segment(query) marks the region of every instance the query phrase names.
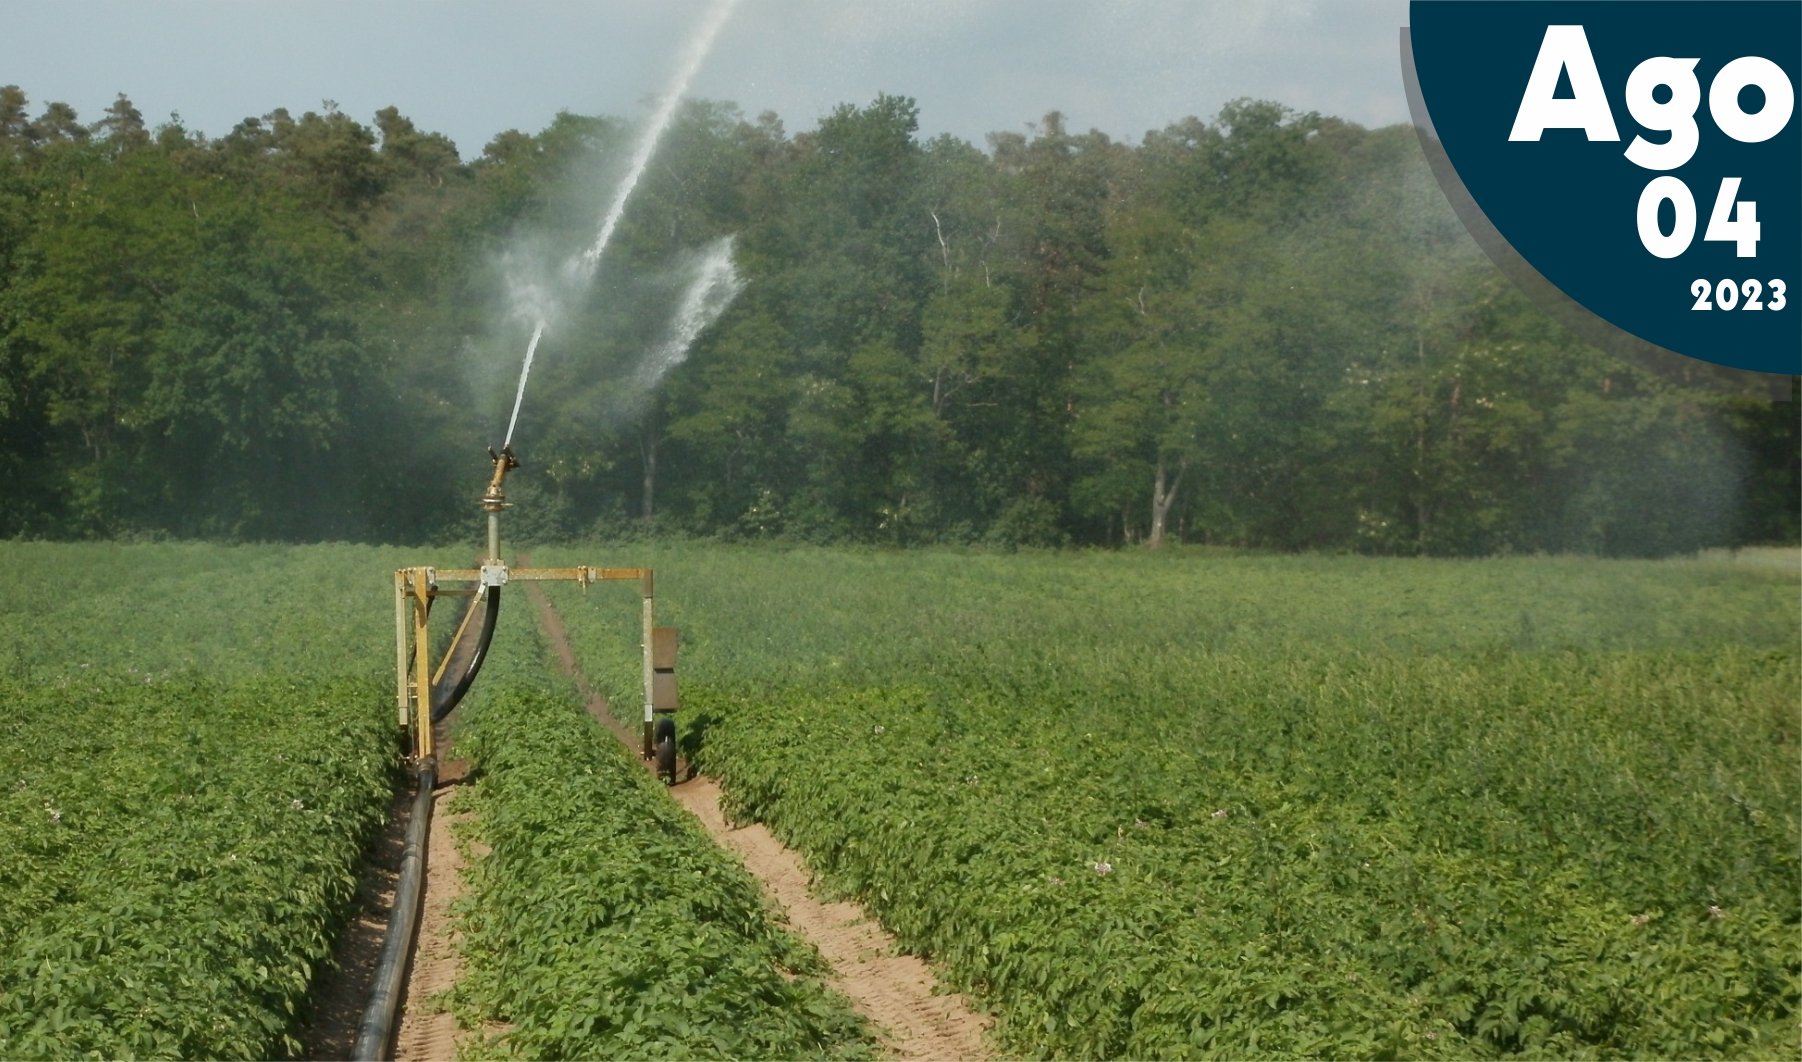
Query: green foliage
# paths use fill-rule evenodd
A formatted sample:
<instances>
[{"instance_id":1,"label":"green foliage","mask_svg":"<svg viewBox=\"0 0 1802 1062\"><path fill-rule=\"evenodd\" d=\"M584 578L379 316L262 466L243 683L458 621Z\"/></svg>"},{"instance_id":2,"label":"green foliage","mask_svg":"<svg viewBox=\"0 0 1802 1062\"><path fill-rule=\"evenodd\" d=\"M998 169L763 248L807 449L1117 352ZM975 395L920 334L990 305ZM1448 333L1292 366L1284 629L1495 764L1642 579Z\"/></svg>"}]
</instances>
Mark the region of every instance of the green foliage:
<instances>
[{"instance_id":1,"label":"green foliage","mask_svg":"<svg viewBox=\"0 0 1802 1062\"><path fill-rule=\"evenodd\" d=\"M364 394L377 374L353 322L360 271L353 242L309 186L280 173L261 187L234 187L236 144L208 149L177 134L160 143L70 143L43 152L28 183L31 228L16 252L14 275L0 282L0 348L25 401L11 412L17 427L36 429L55 477L7 527L7 531L101 533L139 527L232 538L348 531L344 513L293 504L313 492L356 491L355 469L322 458L344 443L349 419L367 411ZM335 167L344 151L313 125L344 126L311 115L272 151L306 145L323 153L308 164Z\"/></svg>"},{"instance_id":2,"label":"green foliage","mask_svg":"<svg viewBox=\"0 0 1802 1062\"><path fill-rule=\"evenodd\" d=\"M471 839L489 849L467 873L460 923L467 973L453 991L452 1004L468 1023L506 1022L507 1033L464 1051L513 1058L869 1058L871 1044L859 1018L820 979L826 972L812 948L776 928L756 883L735 859L718 848L617 741L575 706L568 691L543 687L541 646L525 627L514 627L496 653L459 736L459 754L472 757L480 783L457 808L475 812Z\"/></svg>"},{"instance_id":3,"label":"green foliage","mask_svg":"<svg viewBox=\"0 0 1802 1062\"><path fill-rule=\"evenodd\" d=\"M161 672L153 676L92 676L37 687L6 682L7 719L0 729L0 989L0 1053L17 1058L128 1057L278 1057L299 1051L295 1028L352 894L365 840L383 819L395 777L391 712L376 682L274 676L231 683Z\"/></svg>"},{"instance_id":4,"label":"green foliage","mask_svg":"<svg viewBox=\"0 0 1802 1062\"><path fill-rule=\"evenodd\" d=\"M13 544L3 546L10 577L0 592L0 861L0 1055L11 1058L274 1058L294 1055L316 975L332 961L332 944L352 897L365 844L384 820L397 778L392 689L382 672L392 631L385 574L400 558L367 548Z\"/></svg>"},{"instance_id":5,"label":"green foliage","mask_svg":"<svg viewBox=\"0 0 1802 1062\"><path fill-rule=\"evenodd\" d=\"M684 740L690 755L726 779L730 810L766 822L832 884L860 898L910 948L944 963L954 983L997 1011L1004 1049L1028 1057L1791 1057L1796 1047L1802 883L1795 572L1703 563L1514 559L1450 562L1240 556L879 554L670 547L644 551L683 638ZM629 624L567 593L560 604L585 667L629 701L634 672Z\"/></svg>"},{"instance_id":6,"label":"green foliage","mask_svg":"<svg viewBox=\"0 0 1802 1062\"><path fill-rule=\"evenodd\" d=\"M0 674L35 685L73 681L97 671L138 676L188 672L230 684L276 671L294 671L330 677L370 678L392 667L392 569L422 561L448 567L467 562L468 550L426 551L347 546L214 546L201 544L41 543L0 543L0 555L11 575L0 587Z\"/></svg>"},{"instance_id":7,"label":"green foliage","mask_svg":"<svg viewBox=\"0 0 1802 1062\"><path fill-rule=\"evenodd\" d=\"M636 188L590 291L547 331L521 415L520 448L540 492L535 536L561 540L636 518L646 530L896 545L1014 540L1022 498L1046 505L1056 532L1035 540L1106 545L1193 543L1437 556L1549 551L1643 557L1796 538L1802 486L1794 417L1760 402L1695 393L1583 347L1505 284L1457 223L1406 126L1372 130L1266 101L1234 100L1210 121L1188 116L1129 144L1049 114L1028 133L995 133L984 150L949 136L921 141L914 100L885 94L791 134L773 113L748 119L728 102L686 101ZM386 107L367 126L340 112L270 112L211 139L172 123L151 131L124 96L91 126L58 102L33 115L24 91L0 87L0 486L11 498L0 534L67 538L148 533L228 539L434 541L465 534L468 468L504 426L530 324L518 320L509 290L588 245L636 140L627 120L559 113L540 132L503 131L466 164L449 141ZM664 342L695 250L728 235L745 291L656 387L639 378L645 359Z\"/></svg>"}]
</instances>

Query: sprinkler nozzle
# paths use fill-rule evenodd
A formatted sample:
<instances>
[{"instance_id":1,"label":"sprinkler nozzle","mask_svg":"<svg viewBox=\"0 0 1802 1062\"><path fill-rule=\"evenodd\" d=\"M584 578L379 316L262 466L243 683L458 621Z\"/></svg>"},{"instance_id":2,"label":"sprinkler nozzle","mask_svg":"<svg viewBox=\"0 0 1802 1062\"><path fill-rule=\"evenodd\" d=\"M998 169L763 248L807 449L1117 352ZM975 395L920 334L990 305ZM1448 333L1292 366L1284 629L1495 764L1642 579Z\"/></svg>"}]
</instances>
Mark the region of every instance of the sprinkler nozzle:
<instances>
[{"instance_id":1,"label":"sprinkler nozzle","mask_svg":"<svg viewBox=\"0 0 1802 1062\"><path fill-rule=\"evenodd\" d=\"M491 447L487 448L494 465L493 476L482 498L484 510L488 512L500 512L505 506L503 482L507 472L520 466L520 462L513 453L509 444L498 453Z\"/></svg>"}]
</instances>

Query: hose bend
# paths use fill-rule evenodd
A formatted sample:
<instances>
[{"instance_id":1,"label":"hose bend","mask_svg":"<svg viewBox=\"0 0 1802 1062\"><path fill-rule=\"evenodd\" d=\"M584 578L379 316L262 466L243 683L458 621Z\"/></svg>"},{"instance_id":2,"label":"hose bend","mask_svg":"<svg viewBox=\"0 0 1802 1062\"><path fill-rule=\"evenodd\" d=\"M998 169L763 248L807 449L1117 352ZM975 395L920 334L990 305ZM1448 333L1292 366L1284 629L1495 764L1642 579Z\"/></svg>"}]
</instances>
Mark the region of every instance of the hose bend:
<instances>
[{"instance_id":1,"label":"hose bend","mask_svg":"<svg viewBox=\"0 0 1802 1062\"><path fill-rule=\"evenodd\" d=\"M453 711L464 697L483 665L497 623L500 604L501 586L484 587L485 611L483 626L474 649L460 678L449 688L435 687L432 692L432 707L430 717L433 723L441 722ZM450 652L455 654L457 647L451 646Z\"/></svg>"}]
</instances>

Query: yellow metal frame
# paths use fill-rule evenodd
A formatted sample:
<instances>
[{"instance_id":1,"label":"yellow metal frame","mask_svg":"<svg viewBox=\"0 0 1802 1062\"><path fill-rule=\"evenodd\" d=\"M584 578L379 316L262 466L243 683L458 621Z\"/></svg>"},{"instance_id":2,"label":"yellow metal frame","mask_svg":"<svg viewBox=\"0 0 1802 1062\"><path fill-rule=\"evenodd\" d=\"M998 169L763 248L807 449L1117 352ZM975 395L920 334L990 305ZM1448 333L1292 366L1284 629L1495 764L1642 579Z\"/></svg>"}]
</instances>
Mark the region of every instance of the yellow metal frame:
<instances>
[{"instance_id":1,"label":"yellow metal frame","mask_svg":"<svg viewBox=\"0 0 1802 1062\"><path fill-rule=\"evenodd\" d=\"M432 602L439 597L475 597L486 587L499 587L513 581L573 581L585 588L598 581L639 580L642 592L643 724L643 756L651 757L654 707L654 580L651 568L606 568L590 566L509 569L500 556L499 515L507 506L503 491L505 474L520 465L509 448L489 453L495 470L481 500L487 519L487 557L479 568L408 567L397 570L394 576L396 628L396 696L400 728L414 727L414 753L421 762L434 756L430 690L447 663L441 660L436 674L430 666L429 613ZM459 638L473 616L473 608L465 612L458 634Z\"/></svg>"},{"instance_id":2,"label":"yellow metal frame","mask_svg":"<svg viewBox=\"0 0 1802 1062\"><path fill-rule=\"evenodd\" d=\"M654 574L649 568L606 568L590 566L510 569L498 562L479 569L418 567L401 568L395 572L397 704L400 727L415 727L415 755L423 760L434 755L430 720L432 684L442 675L444 660L435 673L431 666L428 621L431 603L438 597L473 597L484 584L499 586L516 581L571 581L585 589L594 582L636 580L641 583L643 640L643 754L650 757L654 713L653 698L654 674L652 652L654 621ZM468 611L462 622L466 626L474 612Z\"/></svg>"}]
</instances>

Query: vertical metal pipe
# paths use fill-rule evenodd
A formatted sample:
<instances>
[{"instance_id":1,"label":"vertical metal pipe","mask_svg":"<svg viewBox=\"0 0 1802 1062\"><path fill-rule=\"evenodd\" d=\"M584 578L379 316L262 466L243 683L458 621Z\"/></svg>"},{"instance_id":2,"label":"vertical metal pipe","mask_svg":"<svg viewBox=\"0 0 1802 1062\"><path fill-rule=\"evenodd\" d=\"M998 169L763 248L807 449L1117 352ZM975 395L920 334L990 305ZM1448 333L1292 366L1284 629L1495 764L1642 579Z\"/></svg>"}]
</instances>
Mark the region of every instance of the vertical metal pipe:
<instances>
[{"instance_id":1,"label":"vertical metal pipe","mask_svg":"<svg viewBox=\"0 0 1802 1062\"><path fill-rule=\"evenodd\" d=\"M405 584L408 570L396 570L394 578L397 668L397 702L399 725L403 729L407 726L409 705L407 671L407 631L405 597Z\"/></svg>"},{"instance_id":2,"label":"vertical metal pipe","mask_svg":"<svg viewBox=\"0 0 1802 1062\"><path fill-rule=\"evenodd\" d=\"M429 661L428 604L430 591L425 569L415 567L413 581L415 597L414 647L416 722L416 750L420 762L429 762L433 754Z\"/></svg>"},{"instance_id":3,"label":"vertical metal pipe","mask_svg":"<svg viewBox=\"0 0 1802 1062\"><path fill-rule=\"evenodd\" d=\"M654 589L652 569L645 569L642 576L642 672L643 694L643 756L648 759L653 755L653 694L654 672L653 667Z\"/></svg>"},{"instance_id":4,"label":"vertical metal pipe","mask_svg":"<svg viewBox=\"0 0 1802 1062\"><path fill-rule=\"evenodd\" d=\"M498 518L498 512L490 510L487 515L488 543L487 563L492 564L501 564L500 553L500 540Z\"/></svg>"}]
</instances>

